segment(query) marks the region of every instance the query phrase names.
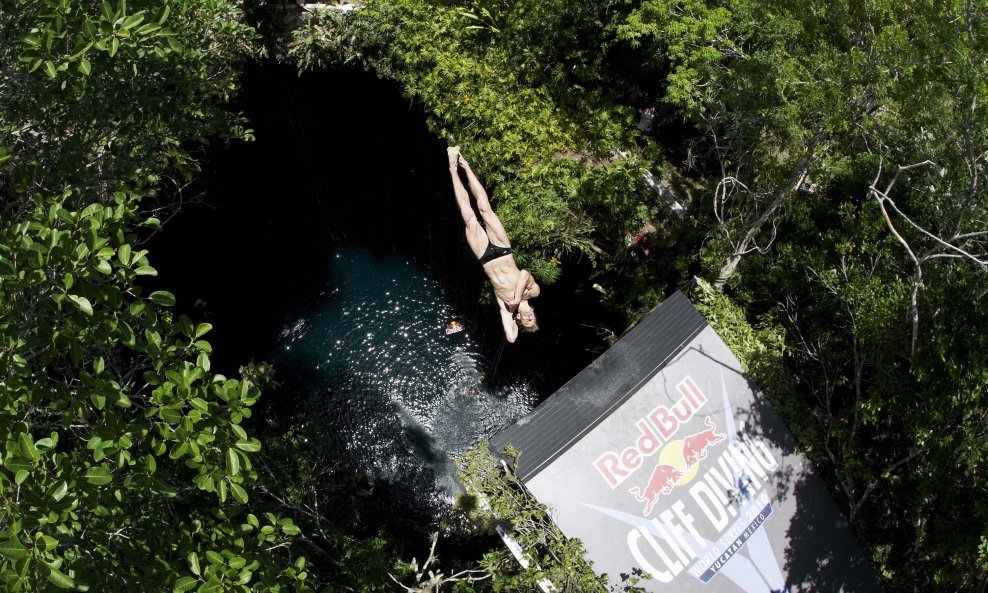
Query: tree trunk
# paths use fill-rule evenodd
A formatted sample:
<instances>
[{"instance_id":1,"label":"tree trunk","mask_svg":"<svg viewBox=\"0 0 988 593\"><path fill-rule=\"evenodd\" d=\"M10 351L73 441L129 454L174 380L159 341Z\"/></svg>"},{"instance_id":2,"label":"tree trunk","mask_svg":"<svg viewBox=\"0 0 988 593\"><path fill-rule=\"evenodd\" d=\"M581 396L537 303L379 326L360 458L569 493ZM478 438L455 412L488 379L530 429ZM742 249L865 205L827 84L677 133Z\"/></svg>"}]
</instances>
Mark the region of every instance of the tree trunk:
<instances>
[{"instance_id":1,"label":"tree trunk","mask_svg":"<svg viewBox=\"0 0 988 593\"><path fill-rule=\"evenodd\" d=\"M816 135L811 139L805 155L799 162L784 185L778 189L771 203L758 217L747 230L744 238L721 269L714 285L719 291L728 282L735 272L743 256L750 251L758 232L770 219L787 198L802 182L807 172L815 152L823 138L823 132Z\"/></svg>"}]
</instances>

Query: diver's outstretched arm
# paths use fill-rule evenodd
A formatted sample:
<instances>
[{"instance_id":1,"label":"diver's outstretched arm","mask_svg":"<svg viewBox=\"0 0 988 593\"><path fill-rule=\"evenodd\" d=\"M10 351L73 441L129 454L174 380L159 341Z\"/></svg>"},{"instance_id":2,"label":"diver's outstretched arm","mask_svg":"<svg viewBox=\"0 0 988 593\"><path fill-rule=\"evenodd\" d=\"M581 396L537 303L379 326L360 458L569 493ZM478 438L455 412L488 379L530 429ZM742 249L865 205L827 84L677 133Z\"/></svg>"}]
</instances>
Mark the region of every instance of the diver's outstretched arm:
<instances>
[{"instance_id":1,"label":"diver's outstretched arm","mask_svg":"<svg viewBox=\"0 0 988 593\"><path fill-rule=\"evenodd\" d=\"M505 336L509 343L514 343L516 340L519 332L518 327L514 320L513 314L509 310L506 304L495 295L498 305L500 315Z\"/></svg>"}]
</instances>

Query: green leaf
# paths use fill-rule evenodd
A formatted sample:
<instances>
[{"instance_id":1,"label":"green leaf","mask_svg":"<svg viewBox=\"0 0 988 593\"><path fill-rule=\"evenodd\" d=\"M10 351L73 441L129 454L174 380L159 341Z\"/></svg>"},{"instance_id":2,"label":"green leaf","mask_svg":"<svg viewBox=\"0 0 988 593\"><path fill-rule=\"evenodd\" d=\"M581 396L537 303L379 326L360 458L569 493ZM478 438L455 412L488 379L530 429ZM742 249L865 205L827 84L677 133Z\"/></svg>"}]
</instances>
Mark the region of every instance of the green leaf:
<instances>
[{"instance_id":1,"label":"green leaf","mask_svg":"<svg viewBox=\"0 0 988 593\"><path fill-rule=\"evenodd\" d=\"M44 64L45 70L50 79L51 78L54 79L56 75L56 68L55 64L51 61L46 61Z\"/></svg>"},{"instance_id":2,"label":"green leaf","mask_svg":"<svg viewBox=\"0 0 988 593\"><path fill-rule=\"evenodd\" d=\"M117 253L119 261L124 265L129 265L130 261L131 251L131 246L128 244L122 244L118 249Z\"/></svg>"},{"instance_id":3,"label":"green leaf","mask_svg":"<svg viewBox=\"0 0 988 593\"><path fill-rule=\"evenodd\" d=\"M33 469L33 464L29 462L25 461L18 457L13 456L9 456L3 461L3 466L9 470L15 472L22 470L29 471Z\"/></svg>"},{"instance_id":4,"label":"green leaf","mask_svg":"<svg viewBox=\"0 0 988 593\"><path fill-rule=\"evenodd\" d=\"M214 551L210 550L206 552L206 557L210 564L225 564L224 558L218 553Z\"/></svg>"},{"instance_id":5,"label":"green leaf","mask_svg":"<svg viewBox=\"0 0 988 593\"><path fill-rule=\"evenodd\" d=\"M226 467L228 475L235 476L239 474L239 456L233 448L228 448L226 452Z\"/></svg>"},{"instance_id":6,"label":"green leaf","mask_svg":"<svg viewBox=\"0 0 988 593\"><path fill-rule=\"evenodd\" d=\"M23 483L30 474L30 471L25 469L18 469L15 474L15 484L19 486Z\"/></svg>"},{"instance_id":7,"label":"green leaf","mask_svg":"<svg viewBox=\"0 0 988 593\"><path fill-rule=\"evenodd\" d=\"M108 468L104 466L93 466L86 469L86 470L82 477L91 484L98 485L106 485L110 483L112 479L112 475Z\"/></svg>"},{"instance_id":8,"label":"green leaf","mask_svg":"<svg viewBox=\"0 0 988 593\"><path fill-rule=\"evenodd\" d=\"M22 432L18 434L18 441L20 452L25 457L37 462L40 458L40 453L35 445L32 436L28 433Z\"/></svg>"},{"instance_id":9,"label":"green leaf","mask_svg":"<svg viewBox=\"0 0 988 593\"><path fill-rule=\"evenodd\" d=\"M188 441L180 441L182 442L175 443L169 453L169 457L172 459L177 459L181 457L188 451L189 445Z\"/></svg>"},{"instance_id":10,"label":"green leaf","mask_svg":"<svg viewBox=\"0 0 988 593\"><path fill-rule=\"evenodd\" d=\"M261 450L261 445L259 441L255 440L242 440L235 443L236 447L246 452L257 452Z\"/></svg>"},{"instance_id":11,"label":"green leaf","mask_svg":"<svg viewBox=\"0 0 988 593\"><path fill-rule=\"evenodd\" d=\"M145 226L160 231L162 228L161 222L158 218L154 217L150 217L140 224L139 226Z\"/></svg>"},{"instance_id":12,"label":"green leaf","mask_svg":"<svg viewBox=\"0 0 988 593\"><path fill-rule=\"evenodd\" d=\"M15 537L11 537L4 541L0 542L0 556L2 556L14 560L19 560L28 557L30 554L28 549Z\"/></svg>"},{"instance_id":13,"label":"green leaf","mask_svg":"<svg viewBox=\"0 0 988 593\"><path fill-rule=\"evenodd\" d=\"M156 269L150 266L141 266L135 269L135 274L141 276L157 276L158 273Z\"/></svg>"},{"instance_id":14,"label":"green leaf","mask_svg":"<svg viewBox=\"0 0 988 593\"><path fill-rule=\"evenodd\" d=\"M201 576L201 569L198 555L194 550L188 554L187 559L189 563L191 571L197 576Z\"/></svg>"},{"instance_id":15,"label":"green leaf","mask_svg":"<svg viewBox=\"0 0 988 593\"><path fill-rule=\"evenodd\" d=\"M68 297L79 309L89 316L93 316L93 310L92 306L90 302L87 298L75 295L69 294Z\"/></svg>"},{"instance_id":16,"label":"green leaf","mask_svg":"<svg viewBox=\"0 0 988 593\"><path fill-rule=\"evenodd\" d=\"M286 524L281 526L282 532L290 536L298 536L301 532L299 527L293 524Z\"/></svg>"},{"instance_id":17,"label":"green leaf","mask_svg":"<svg viewBox=\"0 0 988 593\"><path fill-rule=\"evenodd\" d=\"M66 481L62 480L56 487L51 494L52 499L57 502L66 496L68 489L68 485Z\"/></svg>"},{"instance_id":18,"label":"green leaf","mask_svg":"<svg viewBox=\"0 0 988 593\"><path fill-rule=\"evenodd\" d=\"M83 58L80 62L78 66L79 72L85 76L90 76L92 69L92 65L88 59Z\"/></svg>"},{"instance_id":19,"label":"green leaf","mask_svg":"<svg viewBox=\"0 0 988 593\"><path fill-rule=\"evenodd\" d=\"M159 408L159 415L162 419L171 424L177 424L182 421L183 415L180 407L170 406L166 407Z\"/></svg>"},{"instance_id":20,"label":"green leaf","mask_svg":"<svg viewBox=\"0 0 988 593\"><path fill-rule=\"evenodd\" d=\"M126 18L121 25L121 29L125 31L130 29L134 27L143 22L144 18L143 13L136 13Z\"/></svg>"},{"instance_id":21,"label":"green leaf","mask_svg":"<svg viewBox=\"0 0 988 593\"><path fill-rule=\"evenodd\" d=\"M190 590L196 587L198 583L197 579L189 576L185 576L178 579L175 584L173 590L174 593L182 593Z\"/></svg>"},{"instance_id":22,"label":"green leaf","mask_svg":"<svg viewBox=\"0 0 988 593\"><path fill-rule=\"evenodd\" d=\"M153 302L161 306L170 307L175 304L176 300L173 294L169 292L160 290L151 293L148 298Z\"/></svg>"},{"instance_id":23,"label":"green leaf","mask_svg":"<svg viewBox=\"0 0 988 593\"><path fill-rule=\"evenodd\" d=\"M48 580L58 588L66 589L70 589L76 586L75 580L50 565L46 565L49 572L47 576Z\"/></svg>"},{"instance_id":24,"label":"green leaf","mask_svg":"<svg viewBox=\"0 0 988 593\"><path fill-rule=\"evenodd\" d=\"M230 487L231 493L235 500L241 504L246 504L248 500L248 495L245 489L238 484L230 482Z\"/></svg>"}]
</instances>

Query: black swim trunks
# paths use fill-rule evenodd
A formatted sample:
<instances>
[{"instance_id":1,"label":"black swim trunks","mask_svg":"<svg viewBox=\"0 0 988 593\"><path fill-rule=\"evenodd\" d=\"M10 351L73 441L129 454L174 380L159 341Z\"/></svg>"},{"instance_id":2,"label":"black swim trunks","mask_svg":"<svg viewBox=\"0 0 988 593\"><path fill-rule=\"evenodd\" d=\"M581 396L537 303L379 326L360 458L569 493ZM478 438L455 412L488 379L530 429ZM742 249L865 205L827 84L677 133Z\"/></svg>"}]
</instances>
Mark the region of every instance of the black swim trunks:
<instances>
[{"instance_id":1,"label":"black swim trunks","mask_svg":"<svg viewBox=\"0 0 988 593\"><path fill-rule=\"evenodd\" d=\"M500 246L489 242L484 254L477 260L483 265L493 260L506 255L510 255L512 252L512 248Z\"/></svg>"}]
</instances>

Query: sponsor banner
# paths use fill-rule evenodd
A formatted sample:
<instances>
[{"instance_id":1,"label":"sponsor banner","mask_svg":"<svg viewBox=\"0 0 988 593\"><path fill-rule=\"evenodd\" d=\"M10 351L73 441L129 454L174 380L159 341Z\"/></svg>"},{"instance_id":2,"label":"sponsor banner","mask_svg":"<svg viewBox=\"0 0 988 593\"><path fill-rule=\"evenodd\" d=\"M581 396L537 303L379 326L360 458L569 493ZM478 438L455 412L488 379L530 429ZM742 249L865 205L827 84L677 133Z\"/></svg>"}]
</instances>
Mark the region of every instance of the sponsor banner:
<instances>
[{"instance_id":1,"label":"sponsor banner","mask_svg":"<svg viewBox=\"0 0 988 593\"><path fill-rule=\"evenodd\" d=\"M812 583L812 578L794 570L793 558L816 554L817 538L829 538L828 548L838 541L849 556L859 554L846 528L836 529L841 517L804 459L795 454L792 439L782 422L741 373L739 363L709 326L681 351L675 359L641 386L624 404L526 483L532 492L552 510L558 525L568 537L581 538L596 569L609 575L612 584L621 585L622 575L644 574L648 577L637 585L648 591L692 591L771 592L800 589ZM793 549L789 536L799 512L812 503L812 519L821 523ZM847 574L860 576L860 585L841 584L836 590L875 590L869 571L846 569ZM828 557L829 568L861 564Z\"/></svg>"}]
</instances>

